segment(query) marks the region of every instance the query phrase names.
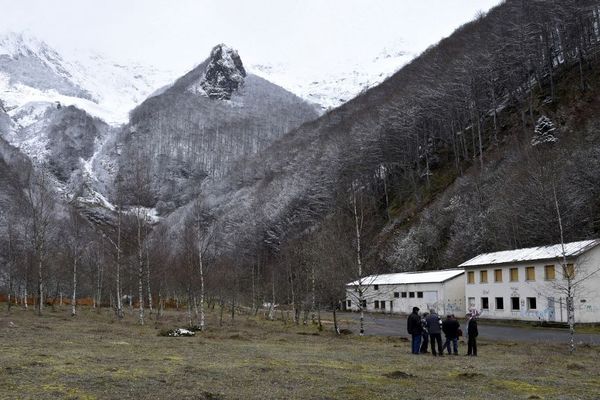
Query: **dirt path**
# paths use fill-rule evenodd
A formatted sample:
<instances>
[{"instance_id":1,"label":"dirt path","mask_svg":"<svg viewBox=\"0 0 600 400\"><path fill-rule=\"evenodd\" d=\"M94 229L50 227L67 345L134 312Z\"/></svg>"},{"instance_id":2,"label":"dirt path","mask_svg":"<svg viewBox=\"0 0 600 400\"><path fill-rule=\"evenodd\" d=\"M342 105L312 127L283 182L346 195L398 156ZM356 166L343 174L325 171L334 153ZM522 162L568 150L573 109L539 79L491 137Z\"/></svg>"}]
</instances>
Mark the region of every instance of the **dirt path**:
<instances>
[{"instance_id":1,"label":"dirt path","mask_svg":"<svg viewBox=\"0 0 600 400\"><path fill-rule=\"evenodd\" d=\"M565 329L495 325L483 322L480 322L478 326L481 339L498 340L516 342L520 341L537 342L567 343L569 339L569 332ZM399 336L408 337L406 330L406 317L402 316L395 316L372 314L365 314L365 332L367 335L382 336ZM576 333L575 337L576 343L583 344L591 344L600 345L600 334L584 333ZM353 322L341 324L354 331L358 331L356 324L359 319L359 313L341 313L339 319ZM464 331L466 331L466 321L463 319L459 320Z\"/></svg>"}]
</instances>

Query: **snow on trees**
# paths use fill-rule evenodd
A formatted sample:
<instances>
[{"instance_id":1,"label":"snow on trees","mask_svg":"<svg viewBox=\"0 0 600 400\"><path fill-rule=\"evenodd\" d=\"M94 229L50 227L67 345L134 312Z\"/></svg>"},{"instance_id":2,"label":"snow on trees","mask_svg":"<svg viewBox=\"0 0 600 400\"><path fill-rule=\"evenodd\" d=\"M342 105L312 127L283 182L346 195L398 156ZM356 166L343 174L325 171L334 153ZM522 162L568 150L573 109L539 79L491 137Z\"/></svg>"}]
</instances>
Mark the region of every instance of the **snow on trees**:
<instances>
[{"instance_id":1,"label":"snow on trees","mask_svg":"<svg viewBox=\"0 0 600 400\"><path fill-rule=\"evenodd\" d=\"M535 127L533 136L531 140L531 146L537 146L543 144L549 144L557 142L558 140L556 133L557 130L553 122L547 116L543 115L537 120Z\"/></svg>"}]
</instances>

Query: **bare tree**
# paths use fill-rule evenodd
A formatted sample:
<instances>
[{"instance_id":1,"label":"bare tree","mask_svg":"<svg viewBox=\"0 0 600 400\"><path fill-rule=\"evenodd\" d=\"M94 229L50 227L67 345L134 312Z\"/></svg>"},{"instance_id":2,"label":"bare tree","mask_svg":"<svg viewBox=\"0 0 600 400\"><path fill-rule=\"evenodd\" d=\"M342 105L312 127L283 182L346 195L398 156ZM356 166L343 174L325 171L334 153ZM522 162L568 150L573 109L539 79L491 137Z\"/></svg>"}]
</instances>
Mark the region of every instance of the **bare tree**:
<instances>
[{"instance_id":1,"label":"bare tree","mask_svg":"<svg viewBox=\"0 0 600 400\"><path fill-rule=\"evenodd\" d=\"M51 220L54 210L53 197L48 187L48 180L47 173L43 170L38 173L30 172L28 177L26 190L27 212L29 220L28 230L37 265L37 311L38 315L42 315L45 291L44 281L47 252L47 248L50 235Z\"/></svg>"}]
</instances>

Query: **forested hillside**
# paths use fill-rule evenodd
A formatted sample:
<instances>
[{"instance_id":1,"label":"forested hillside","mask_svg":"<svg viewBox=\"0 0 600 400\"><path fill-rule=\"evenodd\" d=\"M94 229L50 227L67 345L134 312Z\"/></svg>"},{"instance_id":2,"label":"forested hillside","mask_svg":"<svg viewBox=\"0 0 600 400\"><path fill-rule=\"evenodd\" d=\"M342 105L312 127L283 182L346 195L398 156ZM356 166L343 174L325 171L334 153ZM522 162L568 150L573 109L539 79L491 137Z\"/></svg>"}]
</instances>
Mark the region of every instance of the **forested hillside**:
<instances>
[{"instance_id":1,"label":"forested hillside","mask_svg":"<svg viewBox=\"0 0 600 400\"><path fill-rule=\"evenodd\" d=\"M119 140L122 151L119 158L120 175L127 193L138 192L138 199L127 195L126 202L132 204L140 204L152 207L156 206L163 212L173 210L189 201L199 191L195 188L206 178L220 180L228 174L236 162L243 164L247 158L264 149L275 140L304 122L318 117L316 110L303 100L279 87L255 75L247 75L237 52L224 45L217 45L209 58L170 86L148 99L132 111L129 124L124 128Z\"/></svg>"},{"instance_id":2,"label":"forested hillside","mask_svg":"<svg viewBox=\"0 0 600 400\"><path fill-rule=\"evenodd\" d=\"M81 175L81 190L90 189L92 202L79 193L79 207L87 216L92 206L102 208L107 218L66 218L68 207L54 213L67 221L51 234L70 238L66 249L43 252L30 247L32 230L21 231L21 273L7 280L21 292L34 284L29 270L41 259L54 269L43 270L57 294L77 275L63 267L84 262L75 253L85 243L96 243L86 254L82 292L122 310L124 294L139 299L141 322L144 303L151 307L169 297L186 300L190 315L208 300L250 305L281 302L293 305L296 311L340 301L344 284L370 273L454 267L479 252L555 243L563 232L565 241L597 237L600 229L599 59L600 41L600 2L590 0L538 1L508 0L436 44L378 86L318 118L312 107L287 91L246 72L237 52L221 44L213 49L210 58L171 85L160 90L131 112L129 123L113 135L106 125L74 109L50 110L46 115L54 124L45 124L55 177L65 181ZM10 249L6 244L1 250L5 260ZM32 221L33 214L24 213L23 220ZM0 233L7 244L7 228ZM87 234L78 233L82 223Z\"/></svg>"},{"instance_id":3,"label":"forested hillside","mask_svg":"<svg viewBox=\"0 0 600 400\"><path fill-rule=\"evenodd\" d=\"M184 226L185 214L190 222L198 207L208 210L221 237L213 243L216 271L230 265L232 282L249 281L259 268L262 284L278 280L289 297L292 289L298 297L312 292L313 276L321 276L323 293L358 275L379 271L449 268L480 252L556 242L559 235L558 214L562 219L566 240L594 237L598 230L598 148L595 133L597 98L597 62L600 14L597 2L555 1L507 1L459 30L430 49L385 82L344 105L286 135L245 164L215 190L207 186L196 206L177 212L167 221L175 230Z\"/></svg>"}]
</instances>

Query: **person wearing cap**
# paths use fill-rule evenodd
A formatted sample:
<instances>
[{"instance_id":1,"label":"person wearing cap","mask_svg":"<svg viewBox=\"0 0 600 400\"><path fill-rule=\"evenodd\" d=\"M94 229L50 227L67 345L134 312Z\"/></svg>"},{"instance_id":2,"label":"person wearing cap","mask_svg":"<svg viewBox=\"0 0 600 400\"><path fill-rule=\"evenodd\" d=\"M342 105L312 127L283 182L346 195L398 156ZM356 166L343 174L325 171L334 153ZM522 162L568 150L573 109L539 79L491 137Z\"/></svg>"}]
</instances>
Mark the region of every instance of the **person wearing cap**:
<instances>
[{"instance_id":1,"label":"person wearing cap","mask_svg":"<svg viewBox=\"0 0 600 400\"><path fill-rule=\"evenodd\" d=\"M408 316L407 323L407 330L411 337L412 354L420 354L421 338L422 332L421 319L419 315L419 307L413 307L412 313Z\"/></svg>"},{"instance_id":2,"label":"person wearing cap","mask_svg":"<svg viewBox=\"0 0 600 400\"><path fill-rule=\"evenodd\" d=\"M467 328L468 346L467 356L477 356L477 348L476 339L478 335L478 328L476 318L477 320L477 313L469 313L465 316L468 318Z\"/></svg>"}]
</instances>

